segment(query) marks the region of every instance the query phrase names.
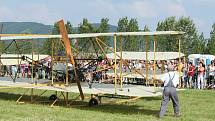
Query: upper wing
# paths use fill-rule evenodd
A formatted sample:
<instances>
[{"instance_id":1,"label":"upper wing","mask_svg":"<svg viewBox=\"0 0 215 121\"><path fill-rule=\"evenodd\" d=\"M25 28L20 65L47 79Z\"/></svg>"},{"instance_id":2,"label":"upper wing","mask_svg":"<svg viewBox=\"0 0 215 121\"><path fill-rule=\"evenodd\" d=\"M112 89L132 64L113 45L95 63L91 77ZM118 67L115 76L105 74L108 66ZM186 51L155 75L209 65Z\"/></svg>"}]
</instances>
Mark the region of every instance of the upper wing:
<instances>
[{"instance_id":1,"label":"upper wing","mask_svg":"<svg viewBox=\"0 0 215 121\"><path fill-rule=\"evenodd\" d=\"M121 32L105 33L92 33L76 34L69 34L68 37L71 38L83 38L92 37L109 36L115 36L113 35L122 36L148 36L165 35L180 35L184 34L184 32L176 31L158 31L154 32ZM39 39L56 38L62 38L62 36L60 35L49 35L33 34L0 34L1 40L10 40L27 39Z\"/></svg>"}]
</instances>

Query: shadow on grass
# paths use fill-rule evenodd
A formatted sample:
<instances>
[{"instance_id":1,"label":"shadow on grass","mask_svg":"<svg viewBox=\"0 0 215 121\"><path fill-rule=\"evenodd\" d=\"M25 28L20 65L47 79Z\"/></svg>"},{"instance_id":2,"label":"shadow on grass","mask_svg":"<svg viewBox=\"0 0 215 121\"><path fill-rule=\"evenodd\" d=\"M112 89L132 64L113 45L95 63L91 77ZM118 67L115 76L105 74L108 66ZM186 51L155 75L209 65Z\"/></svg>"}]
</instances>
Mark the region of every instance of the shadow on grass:
<instances>
[{"instance_id":1,"label":"shadow on grass","mask_svg":"<svg viewBox=\"0 0 215 121\"><path fill-rule=\"evenodd\" d=\"M71 105L70 107L82 110L96 111L108 113L116 113L129 115L134 114L140 114L157 116L159 110L155 110L144 108L144 106L132 105L120 104L122 105L116 104L103 104L96 106L90 107L88 106L88 102L84 101L85 102L79 101L74 101ZM14 101L15 102L21 95L22 94L17 94L2 92L0 92L0 100ZM45 104L49 105L52 104L53 101L49 101L49 97L45 96L40 96L42 97L38 98L38 101L48 101L46 102L37 102L34 104L38 104L40 105ZM20 101L23 101L27 103L30 103L31 96L29 95L24 95ZM148 100L160 100L160 97L149 97L145 98L141 98L141 99ZM60 102L60 101L55 104L58 106L60 106L68 108L69 107L65 105L65 102Z\"/></svg>"},{"instance_id":2,"label":"shadow on grass","mask_svg":"<svg viewBox=\"0 0 215 121\"><path fill-rule=\"evenodd\" d=\"M161 96L157 96L155 97L144 97L140 99L143 100L150 101L155 100L162 100L162 97Z\"/></svg>"},{"instance_id":3,"label":"shadow on grass","mask_svg":"<svg viewBox=\"0 0 215 121\"><path fill-rule=\"evenodd\" d=\"M102 105L91 107L75 107L82 110L98 111L101 112L110 113L117 114L115 113L128 115L137 114L141 114L148 115L157 116L157 115L159 111L159 110L146 109L142 106L132 105L119 105L113 104L109 105L111 104L105 104L107 105Z\"/></svg>"},{"instance_id":4,"label":"shadow on grass","mask_svg":"<svg viewBox=\"0 0 215 121\"><path fill-rule=\"evenodd\" d=\"M14 101L18 100L21 95L22 94L17 94L2 92L0 92L0 100L3 100ZM27 95L23 95L22 99L19 101L28 101L26 102L30 101L31 97L32 96ZM45 96L42 96L38 99L43 100L49 100L49 98Z\"/></svg>"}]
</instances>

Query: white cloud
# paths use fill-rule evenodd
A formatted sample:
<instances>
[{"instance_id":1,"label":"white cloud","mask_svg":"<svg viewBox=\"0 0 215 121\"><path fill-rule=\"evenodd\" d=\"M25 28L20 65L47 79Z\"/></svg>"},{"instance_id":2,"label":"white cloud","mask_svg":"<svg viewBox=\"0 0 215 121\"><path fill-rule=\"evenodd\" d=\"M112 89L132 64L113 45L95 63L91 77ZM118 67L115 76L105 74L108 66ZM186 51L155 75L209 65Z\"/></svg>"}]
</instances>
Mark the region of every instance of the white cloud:
<instances>
[{"instance_id":1,"label":"white cloud","mask_svg":"<svg viewBox=\"0 0 215 121\"><path fill-rule=\"evenodd\" d=\"M78 24L82 18L89 18L89 19L97 22L103 17L107 17L111 19L111 21L115 21L114 24L120 18L125 16L132 17L139 19L144 19L157 18L160 16L173 16L173 15L177 16L186 15L186 12L180 0L173 2L170 0L168 0L165 2L157 0L134 0L122 1L118 2L114 0L94 0L92 3L92 0L76 1L75 0L69 1L65 0L64 2L60 2L63 5L59 5L59 2L53 1L53 3L34 3L28 2L24 4L22 3L17 3L17 6L14 8L10 6L4 6L0 7L0 16L4 15L6 17L1 17L0 20L7 21L37 21L45 23L52 23L59 18L71 19L69 20L73 21L74 17L76 19L75 24Z\"/></svg>"},{"instance_id":2,"label":"white cloud","mask_svg":"<svg viewBox=\"0 0 215 121\"><path fill-rule=\"evenodd\" d=\"M176 0L175 2L173 1L169 1L164 9L164 11L165 11L169 14L167 15L174 16L186 16L187 14L186 10L181 0Z\"/></svg>"},{"instance_id":3,"label":"white cloud","mask_svg":"<svg viewBox=\"0 0 215 121\"><path fill-rule=\"evenodd\" d=\"M132 16L138 18L151 18L157 16L157 12L156 12L155 8L151 2L145 0L139 1L141 0L136 0L138 1L128 2L127 4L114 6L118 8L119 13L123 15Z\"/></svg>"},{"instance_id":4,"label":"white cloud","mask_svg":"<svg viewBox=\"0 0 215 121\"><path fill-rule=\"evenodd\" d=\"M192 2L197 4L208 3L215 3L215 1L213 0L189 0L192 1Z\"/></svg>"},{"instance_id":5,"label":"white cloud","mask_svg":"<svg viewBox=\"0 0 215 121\"><path fill-rule=\"evenodd\" d=\"M183 2L180 0L173 1L171 0L164 1L154 0L129 0L125 2L106 1L102 0L95 0L97 1L93 3L94 5L94 9L98 10L96 12L98 16L102 14L103 15L105 15L113 17L122 17L126 16L131 17L142 19L157 18L161 16L186 16L187 14L185 7L183 6ZM90 9L88 12L91 11Z\"/></svg>"},{"instance_id":6,"label":"white cloud","mask_svg":"<svg viewBox=\"0 0 215 121\"><path fill-rule=\"evenodd\" d=\"M0 21L28 21L41 22L47 24L53 23L53 20L56 19L55 13L51 12L48 7L44 4L21 4L23 5L18 5L14 8L15 7L1 6L0 7Z\"/></svg>"},{"instance_id":7,"label":"white cloud","mask_svg":"<svg viewBox=\"0 0 215 121\"><path fill-rule=\"evenodd\" d=\"M199 20L194 20L201 29L209 29L204 26L212 23L215 19L211 12L215 10L214 9L215 0L37 0L33 1L29 0L24 2L22 1L15 3L12 1L0 0L0 21L30 21L41 22L47 24L52 24L61 18L70 21L75 27L81 22L83 18L88 18L90 22L99 22L101 18L106 17L110 19L110 24L117 24L119 18L127 16L130 18L137 18L141 27L144 23L155 27L158 21L164 19L169 16L174 16L178 17L183 16L190 16L193 18L199 18Z\"/></svg>"}]
</instances>

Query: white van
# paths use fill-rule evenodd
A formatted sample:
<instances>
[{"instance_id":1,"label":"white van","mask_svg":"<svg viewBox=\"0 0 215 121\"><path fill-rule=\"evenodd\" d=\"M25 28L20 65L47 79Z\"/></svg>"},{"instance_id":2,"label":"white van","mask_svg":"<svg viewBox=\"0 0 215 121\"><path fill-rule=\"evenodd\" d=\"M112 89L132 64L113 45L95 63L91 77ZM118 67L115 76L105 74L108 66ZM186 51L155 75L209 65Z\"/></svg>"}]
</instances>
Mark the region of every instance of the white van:
<instances>
[{"instance_id":1,"label":"white van","mask_svg":"<svg viewBox=\"0 0 215 121\"><path fill-rule=\"evenodd\" d=\"M200 59L203 59L206 66L207 66L212 63L210 62L213 61L215 58L215 56L213 55L202 55L201 54Z\"/></svg>"},{"instance_id":2,"label":"white van","mask_svg":"<svg viewBox=\"0 0 215 121\"><path fill-rule=\"evenodd\" d=\"M198 64L199 59L201 56L201 54L192 54L188 56L189 63L190 62L192 62L194 66L197 66Z\"/></svg>"},{"instance_id":3,"label":"white van","mask_svg":"<svg viewBox=\"0 0 215 121\"><path fill-rule=\"evenodd\" d=\"M198 65L198 61L201 59L205 60L204 61L204 65L205 63L206 67L210 64L211 64L211 60L212 62L215 58L215 56L214 55L204 54L192 54L188 56L189 61L192 62L194 66L197 66Z\"/></svg>"}]
</instances>

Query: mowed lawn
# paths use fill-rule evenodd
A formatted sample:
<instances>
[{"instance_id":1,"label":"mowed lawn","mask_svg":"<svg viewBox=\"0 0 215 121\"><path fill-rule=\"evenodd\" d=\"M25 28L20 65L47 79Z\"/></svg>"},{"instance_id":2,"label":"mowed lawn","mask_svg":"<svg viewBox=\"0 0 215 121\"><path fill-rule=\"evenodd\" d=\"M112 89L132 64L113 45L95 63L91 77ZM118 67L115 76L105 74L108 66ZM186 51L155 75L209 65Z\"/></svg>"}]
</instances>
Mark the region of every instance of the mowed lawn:
<instances>
[{"instance_id":1,"label":"mowed lawn","mask_svg":"<svg viewBox=\"0 0 215 121\"><path fill-rule=\"evenodd\" d=\"M24 89L15 88L13 89L0 89L0 120L2 121L6 120L7 121L157 121L155 120L172 121L178 120L185 121L215 121L215 90L187 90L178 92L180 100L181 112L182 116L178 118L173 117L172 103L169 103L168 110L165 117L161 119L157 118L157 113L158 115L161 99L161 97L142 98L130 103L126 104L121 104L119 105L110 103L92 107L88 107L87 104L81 106L77 105L73 105L69 107L61 106L57 106L53 108L50 107L50 103L48 104L41 103L39 104L32 104L28 103L22 104L17 104L16 101L22 92L24 92ZM48 92L45 96L49 96L52 92ZM75 94L69 96L75 97ZM108 100L113 101L113 98ZM37 93L42 91L36 91ZM23 98L29 98L28 96ZM43 97L45 99L47 98Z\"/></svg>"}]
</instances>

